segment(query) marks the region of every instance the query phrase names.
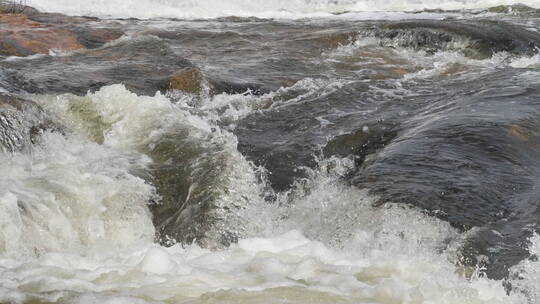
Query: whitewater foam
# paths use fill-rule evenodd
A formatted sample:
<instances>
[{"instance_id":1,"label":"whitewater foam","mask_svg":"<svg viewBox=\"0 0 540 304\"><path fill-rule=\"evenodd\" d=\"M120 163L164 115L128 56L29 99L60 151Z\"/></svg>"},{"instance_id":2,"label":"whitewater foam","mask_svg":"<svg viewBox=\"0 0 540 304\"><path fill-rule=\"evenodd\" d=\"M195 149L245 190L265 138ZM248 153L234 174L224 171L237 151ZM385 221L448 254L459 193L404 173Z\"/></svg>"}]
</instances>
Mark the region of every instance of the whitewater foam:
<instances>
[{"instance_id":1,"label":"whitewater foam","mask_svg":"<svg viewBox=\"0 0 540 304\"><path fill-rule=\"evenodd\" d=\"M110 18L126 18L130 17L143 18L213 18L227 16L254 16L266 18L293 18L316 17L329 17L337 13L348 12L413 11L427 9L435 9L452 10L486 8L498 5L508 5L520 3L534 7L540 8L540 4L535 0L453 0L421 1L409 0L405 1L401 0L382 1L376 0L276 0L271 1L253 0L233 0L221 1L203 0L199 1L185 0L141 0L127 2L118 0L113 1L101 0L78 1L60 0L29 0L28 4L44 11L57 12L73 15L85 15ZM365 18L370 19L369 14Z\"/></svg>"},{"instance_id":2,"label":"whitewater foam","mask_svg":"<svg viewBox=\"0 0 540 304\"><path fill-rule=\"evenodd\" d=\"M0 256L0 284L5 292L0 296L0 300L18 302L36 300L66 303L92 303L98 302L125 303L160 303L164 302L187 303L235 303L242 301L249 303L267 303L271 301L285 301L289 303L307 303L317 299L318 303L522 303L523 298L518 295L507 296L501 283L478 276L469 279L458 274L449 254L452 250L447 244L455 234L448 225L414 210L398 207L377 208L368 204L372 199L363 191L343 185L333 173L323 174L310 182L309 191L297 191L289 196L291 207L283 213L279 206L269 206L276 218L288 215L278 227L285 230L299 219L305 222L296 229L281 233L266 231L268 235L243 239L226 249L212 251L195 245L183 246L179 244L166 248L150 243L125 249L110 248L101 252L80 255L63 252L46 252L36 259L20 262ZM319 220L325 217L345 225L350 222L341 220L352 211L358 213L349 220L357 222L352 234L343 239L341 248L327 244L325 236L316 234L324 229L337 229L336 223ZM337 218L331 215L339 208L330 208L335 203L349 205ZM253 213L253 220L260 220L268 215ZM317 231L309 231L320 224L324 225ZM306 233L315 237L307 238Z\"/></svg>"},{"instance_id":3,"label":"whitewater foam","mask_svg":"<svg viewBox=\"0 0 540 304\"><path fill-rule=\"evenodd\" d=\"M510 62L510 66L511 66L515 68L536 68L540 67L540 54L537 54L533 56L526 56L515 58Z\"/></svg>"},{"instance_id":4,"label":"whitewater foam","mask_svg":"<svg viewBox=\"0 0 540 304\"><path fill-rule=\"evenodd\" d=\"M470 50L471 41L464 39L459 39L447 43L436 52L428 52L422 49L417 49L400 45L401 42L393 39L382 39L363 34L358 36L352 41L329 51L323 52L322 56L326 62L332 66L335 61L337 67L343 68L338 64L346 60L349 64L347 68L359 73L368 73L370 78L381 79L391 78L407 80L445 76L468 77L477 73L484 73L507 67L525 69L534 69L540 65L540 54L530 55L517 55L506 52L498 52L487 58L475 58L466 55Z\"/></svg>"},{"instance_id":5,"label":"whitewater foam","mask_svg":"<svg viewBox=\"0 0 540 304\"><path fill-rule=\"evenodd\" d=\"M232 207L241 196L241 208L235 210L235 222L224 221L224 226L242 230L239 241L225 248L211 250L195 244L176 244L167 248L153 242L154 230L146 204L157 199L155 189L135 174L152 165L152 159L140 149L175 128L194 130L192 140L207 141L207 127L218 128L212 122L170 102L165 96L143 97L128 92L123 86L114 85L83 97L70 96L32 96L74 131L67 134L46 133L33 153L1 154L0 199L1 204L0 233L3 245L0 252L0 302L19 303L36 301L62 303L263 303L279 301L293 303L380 303L527 303L522 293L506 294L502 282L485 278L480 271L466 271L459 264L459 250L463 237L447 223L426 215L416 209L394 204L376 207L375 200L367 191L345 184L341 178L354 168L354 160L334 158L323 160L288 192L278 194L274 202L264 202L261 198L264 185L252 180L254 168L242 159L228 158L235 168L246 174L233 174L225 185L232 194L222 193L222 203ZM22 247L28 254L20 255Z\"/></svg>"},{"instance_id":6,"label":"whitewater foam","mask_svg":"<svg viewBox=\"0 0 540 304\"><path fill-rule=\"evenodd\" d=\"M79 138L66 138L56 133L45 133L43 137L42 145L34 149L31 154L18 153L12 154L2 153L0 167L3 173L0 179L0 221L2 228L0 235L0 248L6 255L15 257L39 255L43 252L61 250L78 252L91 248L99 248L113 246L129 246L140 241L152 241L154 236L154 229L146 204L156 196L155 189L129 172L147 165L150 161L145 155L112 151L94 143L85 141Z\"/></svg>"},{"instance_id":7,"label":"whitewater foam","mask_svg":"<svg viewBox=\"0 0 540 304\"><path fill-rule=\"evenodd\" d=\"M241 215L246 204L253 204L260 201L258 185L252 167L236 149L237 141L233 134L220 128L212 119L214 116L193 107L187 99L181 99L174 103L165 96L158 93L153 97L137 95L129 91L122 85L112 85L83 97L67 94L59 96L38 96L34 99L80 136L114 150L131 151L150 156L153 160L150 172L142 175L154 175L151 180L160 186L161 202L159 208L170 208L159 221L170 234L172 229L176 233L191 231L192 237L215 245L225 236L230 234L234 238L242 233L241 228L245 219ZM176 235L168 236L167 232L162 237L176 239ZM169 182L168 178L174 178L174 183ZM190 218L197 218L200 222L195 222ZM208 210L204 215L202 210Z\"/></svg>"},{"instance_id":8,"label":"whitewater foam","mask_svg":"<svg viewBox=\"0 0 540 304\"><path fill-rule=\"evenodd\" d=\"M540 264L538 261L538 256L540 253L540 236L535 233L529 238L529 249L530 257L524 260L510 269L510 282L514 290L521 292L526 295L530 302L531 303L535 303L540 297L540 289L538 285L538 281L540 278Z\"/></svg>"}]
</instances>

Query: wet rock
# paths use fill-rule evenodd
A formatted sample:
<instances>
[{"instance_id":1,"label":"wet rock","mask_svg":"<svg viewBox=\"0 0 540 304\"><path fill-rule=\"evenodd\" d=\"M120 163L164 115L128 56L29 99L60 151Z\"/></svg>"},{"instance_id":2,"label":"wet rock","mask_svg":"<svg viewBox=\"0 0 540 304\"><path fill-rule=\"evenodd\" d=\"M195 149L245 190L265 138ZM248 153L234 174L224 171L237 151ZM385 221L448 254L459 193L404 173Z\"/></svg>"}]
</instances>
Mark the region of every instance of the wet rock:
<instances>
[{"instance_id":1,"label":"wet rock","mask_svg":"<svg viewBox=\"0 0 540 304\"><path fill-rule=\"evenodd\" d=\"M48 54L50 50L71 51L84 48L95 48L103 46L107 42L118 39L125 33L121 30L102 25L98 18L80 17L74 17L53 13L42 13L30 7L4 4L0 4L0 55L9 56L26 56L36 54Z\"/></svg>"},{"instance_id":2,"label":"wet rock","mask_svg":"<svg viewBox=\"0 0 540 304\"><path fill-rule=\"evenodd\" d=\"M149 35L161 38L168 44L174 46L178 53L189 58L196 63L202 62L202 66L212 66L211 62L220 58L230 58L230 54L235 53L238 58L228 64L226 69L221 69L217 71L212 69L203 71L205 77L206 85L210 86L209 94L213 95L222 93L233 94L244 93L248 91L252 94L261 94L276 90L283 86L296 82L300 79L285 77L281 71L276 72L276 62L269 59L268 63L272 67L258 69L260 75L254 75L249 67L254 61L260 63L260 59L267 55L254 56L253 47L265 43L267 36L257 33L240 33L233 31L220 32L204 30L187 30L183 28L166 30L143 30L138 35ZM212 45L221 45L212 55L207 53L208 41L212 41ZM191 47L199 47L200 53L196 54L185 52L187 44ZM312 48L318 50L324 44L320 42ZM309 44L300 39L297 43L301 43L304 47ZM288 70L292 67L288 61L285 68ZM273 73L279 73L280 77L274 77ZM178 45L183 46L178 50ZM317 39L312 37L308 39Z\"/></svg>"},{"instance_id":3,"label":"wet rock","mask_svg":"<svg viewBox=\"0 0 540 304\"><path fill-rule=\"evenodd\" d=\"M210 78L207 80L210 87L210 95L215 95L223 93L230 94L242 94L248 92L253 95L261 95L272 91L272 89L264 86L265 85L254 83L242 83L234 82L229 80L225 80L214 78Z\"/></svg>"},{"instance_id":4,"label":"wet rock","mask_svg":"<svg viewBox=\"0 0 540 304\"><path fill-rule=\"evenodd\" d=\"M176 55L167 44L159 39L150 37L144 37L131 40L126 39L102 48L91 50L81 50L67 56L46 56L18 61L0 62L0 65L3 69L5 82L11 83L7 89L15 92L48 93L54 94L63 93L70 93L82 95L108 85L122 83L130 90L138 94L153 95L158 91L165 91L169 87L172 77L180 71L196 68L191 62Z\"/></svg>"},{"instance_id":5,"label":"wet rock","mask_svg":"<svg viewBox=\"0 0 540 304\"><path fill-rule=\"evenodd\" d=\"M62 28L68 30L74 34L79 42L86 48L91 49L101 47L106 43L117 39L121 37L125 34L118 26L118 24L106 22L94 17L76 17L55 13L34 13L30 14L27 14L29 19L42 24L56 28Z\"/></svg>"},{"instance_id":6,"label":"wet rock","mask_svg":"<svg viewBox=\"0 0 540 304\"><path fill-rule=\"evenodd\" d=\"M14 152L29 149L31 145L37 142L41 134L46 130L60 130L60 126L53 122L38 105L31 101L23 99L10 95L4 94L0 94L0 151L7 152Z\"/></svg>"},{"instance_id":7,"label":"wet rock","mask_svg":"<svg viewBox=\"0 0 540 304\"><path fill-rule=\"evenodd\" d=\"M204 89L206 94L213 95L224 93L231 94L244 93L248 91L252 94L261 94L268 91L259 85L251 83L238 83L213 77L208 77L191 62L174 53L166 42L154 37L143 37L123 40L102 48L91 50L79 50L67 56L43 56L25 60L0 62L0 83L11 92L26 92L44 94L72 93L82 95L108 85L122 83L130 90L138 94L147 95L154 95L157 91L165 92L171 90L177 90L193 94L200 94Z\"/></svg>"},{"instance_id":8,"label":"wet rock","mask_svg":"<svg viewBox=\"0 0 540 304\"><path fill-rule=\"evenodd\" d=\"M0 55L9 56L26 56L39 53L46 54L52 49L59 49L69 51L80 49L84 47L73 33L65 29L50 27L31 20L27 16L20 14L4 14L0 16Z\"/></svg>"},{"instance_id":9,"label":"wet rock","mask_svg":"<svg viewBox=\"0 0 540 304\"><path fill-rule=\"evenodd\" d=\"M92 22L98 22L101 20L95 17L79 16L70 16L58 13L47 13L37 11L30 13L24 13L32 20L44 24L52 26L59 26L68 25L72 26L83 25L88 25Z\"/></svg>"},{"instance_id":10,"label":"wet rock","mask_svg":"<svg viewBox=\"0 0 540 304\"><path fill-rule=\"evenodd\" d=\"M521 55L535 55L540 44L540 35L536 33L505 22L497 21L481 20L473 23L460 21L441 21L422 20L418 21L412 21L392 23L365 31L365 36L372 36L380 39L382 45L393 47L404 47L424 50L428 53L449 50L458 50L468 57L481 59L491 57L494 53L505 52Z\"/></svg>"},{"instance_id":11,"label":"wet rock","mask_svg":"<svg viewBox=\"0 0 540 304\"><path fill-rule=\"evenodd\" d=\"M123 31L117 29L103 28L95 28L79 27L71 29L77 36L77 40L85 47L89 49L97 48L102 46L108 42L118 39L124 35Z\"/></svg>"},{"instance_id":12,"label":"wet rock","mask_svg":"<svg viewBox=\"0 0 540 304\"><path fill-rule=\"evenodd\" d=\"M354 173L351 183L360 188L367 188L380 199L377 204L390 202L408 204L415 206L431 215L447 221L462 232L474 228L475 232L463 246L464 265L477 266L479 255L487 256L490 262L486 271L488 277L501 279L507 275L509 267L519 262L528 252L524 244L533 231L522 227L535 227L540 211L538 205L540 194L538 190L540 146L537 100L540 96L540 88L537 84L516 88L514 83L504 85L501 79L506 79L508 71L501 71L480 77L474 85L466 80L452 84L452 88L466 91L481 82L483 90L475 94L460 96L451 107L443 100L433 102L427 111L421 111L399 124L400 132L395 138Z\"/></svg>"},{"instance_id":13,"label":"wet rock","mask_svg":"<svg viewBox=\"0 0 540 304\"><path fill-rule=\"evenodd\" d=\"M517 125L513 125L508 128L507 135L521 141L528 141L530 137L530 136L527 131L522 127Z\"/></svg>"},{"instance_id":14,"label":"wet rock","mask_svg":"<svg viewBox=\"0 0 540 304\"><path fill-rule=\"evenodd\" d=\"M195 94L201 92L202 86L203 76L200 71L194 68L190 68L180 71L173 75L169 82L168 89L174 90L178 90L186 92Z\"/></svg>"},{"instance_id":15,"label":"wet rock","mask_svg":"<svg viewBox=\"0 0 540 304\"><path fill-rule=\"evenodd\" d=\"M376 152L383 147L395 137L397 133L390 127L381 128L381 127L374 125L370 127L366 125L361 129L351 133L338 136L328 142L327 145L323 148L323 152L326 157L336 155L341 157L345 157L351 155L355 155L356 163L360 166L363 163L367 156Z\"/></svg>"},{"instance_id":16,"label":"wet rock","mask_svg":"<svg viewBox=\"0 0 540 304\"><path fill-rule=\"evenodd\" d=\"M329 48L336 48L340 46L346 45L354 41L357 36L357 33L353 32L350 32L346 33L342 33L330 34L321 36L318 40L324 47Z\"/></svg>"}]
</instances>

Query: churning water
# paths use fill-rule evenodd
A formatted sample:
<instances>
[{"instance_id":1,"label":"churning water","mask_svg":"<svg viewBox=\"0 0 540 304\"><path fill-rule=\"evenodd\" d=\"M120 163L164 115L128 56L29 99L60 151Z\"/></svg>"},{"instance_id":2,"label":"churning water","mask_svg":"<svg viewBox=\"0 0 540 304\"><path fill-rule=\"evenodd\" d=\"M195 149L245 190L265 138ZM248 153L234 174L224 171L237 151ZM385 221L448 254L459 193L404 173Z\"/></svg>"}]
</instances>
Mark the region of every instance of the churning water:
<instances>
[{"instance_id":1,"label":"churning water","mask_svg":"<svg viewBox=\"0 0 540 304\"><path fill-rule=\"evenodd\" d=\"M322 17L347 12L413 11L417 10L432 9L453 10L486 8L501 5L510 5L519 3L540 9L540 3L536 0L523 0L518 2L511 0L391 0L384 1L378 0L273 0L269 1L259 0L231 0L223 1L201 0L151 0L117 1L95 0L74 2L66 0L29 0L28 4L45 11L60 12L68 14L123 18L129 17L146 18L213 18L227 16L247 16L287 18Z\"/></svg>"},{"instance_id":2,"label":"churning water","mask_svg":"<svg viewBox=\"0 0 540 304\"><path fill-rule=\"evenodd\" d=\"M157 18L149 20L94 20L93 26L123 30L124 37L95 49L22 57L1 57L0 76L0 101L0 303L537 303L540 299L539 228L540 200L540 13L534 0L521 5L493 7L510 1L138 1L134 3L107 1L66 2L33 0L30 4L49 11L114 18L124 17ZM161 83L182 70L179 90Z\"/></svg>"}]
</instances>

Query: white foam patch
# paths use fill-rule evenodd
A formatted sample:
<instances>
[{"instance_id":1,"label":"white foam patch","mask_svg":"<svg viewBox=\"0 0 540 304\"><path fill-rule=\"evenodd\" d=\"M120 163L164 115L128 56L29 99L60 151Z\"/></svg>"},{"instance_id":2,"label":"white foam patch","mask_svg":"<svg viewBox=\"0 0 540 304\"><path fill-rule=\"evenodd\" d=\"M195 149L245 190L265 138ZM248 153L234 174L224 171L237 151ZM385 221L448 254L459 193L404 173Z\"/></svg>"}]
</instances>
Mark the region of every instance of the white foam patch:
<instances>
[{"instance_id":1,"label":"white foam patch","mask_svg":"<svg viewBox=\"0 0 540 304\"><path fill-rule=\"evenodd\" d=\"M158 93L155 97L145 96L139 96L129 91L122 85L112 85L101 89L84 97L80 97L68 94L60 96L37 97L36 101L49 110L63 118L65 124L76 130L81 134L86 134L90 136L103 135L103 145L121 149L131 149L136 150L149 145L160 139L163 134L175 128L189 128L193 138L205 137L205 135L212 132L212 126L202 119L190 114L186 109L173 105L169 99Z\"/></svg>"},{"instance_id":2,"label":"white foam patch","mask_svg":"<svg viewBox=\"0 0 540 304\"><path fill-rule=\"evenodd\" d=\"M146 156L134 153L121 153L78 138L67 139L59 134L46 133L43 139L43 145L29 154L1 154L0 169L2 173L0 177L0 251L10 256L18 257L39 255L43 252L60 250L80 252L92 248L96 250L113 246L130 246L135 243L152 241L154 234L154 230L146 203L155 196L154 189L141 179L130 174L130 170L146 166L150 161Z\"/></svg>"},{"instance_id":3,"label":"white foam patch","mask_svg":"<svg viewBox=\"0 0 540 304\"><path fill-rule=\"evenodd\" d=\"M529 69L534 69L540 67L540 54L530 55L516 55L506 52L498 52L487 58L481 59L472 58L465 55L463 51L468 49L470 42L465 39L447 43L444 50L431 53L421 50L400 46L399 42L395 42L389 39L382 39L371 37L359 37L350 43L340 46L330 51L325 52L321 55L328 64L337 63L336 67L342 67L340 63L344 61L348 62L347 68L359 73L365 73L371 71L370 77L377 79L383 78L401 78L405 80L446 76L458 76L469 77L478 73L483 73L506 67Z\"/></svg>"},{"instance_id":4,"label":"white foam patch","mask_svg":"<svg viewBox=\"0 0 540 304\"><path fill-rule=\"evenodd\" d=\"M252 178L253 173L232 175L226 184L229 194L223 194L230 207L240 198L249 202L237 210L245 237L226 249L210 250L194 245L176 245L166 248L153 243L153 229L146 203L154 198L154 189L129 172L148 166L150 159L137 150L151 142L168 128L189 128L196 134L206 134L211 123L172 103L165 96L141 97L130 93L122 86L110 86L87 96L34 97L48 109L59 115L75 131L65 137L59 134L45 134L41 147L31 154L1 154L0 199L0 302L109 303L264 303L272 302L305 303L372 303L527 303L521 292L507 295L501 281L486 280L478 271L467 277L456 261L461 237L449 224L428 216L417 210L392 204L381 207L374 206L377 198L369 196L366 191L344 184L341 178L355 165L351 159L332 159L323 161L289 192L280 194L275 202L265 203L260 198L263 187ZM243 173L253 169L245 161L236 163Z\"/></svg>"},{"instance_id":5,"label":"white foam patch","mask_svg":"<svg viewBox=\"0 0 540 304\"><path fill-rule=\"evenodd\" d=\"M182 100L174 103L165 96L158 93L154 96L139 96L129 91L122 85L111 85L82 97L67 94L59 96L37 96L31 97L47 110L59 116L65 125L78 134L113 150L130 151L152 155L163 140L174 139L166 148L166 153L176 153L183 156L178 159L163 160L163 165L174 165L169 162L183 162L186 174L181 182L190 183L190 190L197 187L216 198L211 201L214 207L212 217L219 219L214 225L214 229L206 232L209 240L218 240L221 234L227 231L236 235L242 234L242 223L249 220L241 215L246 204L261 203L259 186L256 181L256 176L251 166L237 150L237 141L234 135L215 124L215 113L206 113L189 105L190 101ZM186 203L190 198L189 193L185 199Z\"/></svg>"},{"instance_id":6,"label":"white foam patch","mask_svg":"<svg viewBox=\"0 0 540 304\"><path fill-rule=\"evenodd\" d=\"M119 252L113 248L99 255L89 256L49 253L36 260L19 263L0 257L0 284L5 290L0 296L0 300L35 299L61 303L143 303L175 302L202 303L214 302L231 303L245 301L249 303L265 303L276 300L291 303L307 303L316 297L320 303L524 303L519 295L507 296L501 282L478 277L467 279L456 273L455 265L449 262L444 252L440 253L422 247L422 242L410 244L417 247L414 252L390 250L384 246L359 246L353 250L340 250L307 238L297 229L279 235L244 239L224 250L212 251L193 245L185 247L178 245L163 249L152 244ZM372 234L379 238L386 238L387 243L396 242L401 245L407 243L392 233L385 235L376 229L366 228L364 234ZM420 214L408 214L408 221L422 220ZM388 214L384 221L393 221ZM278 294L271 293L277 289Z\"/></svg>"},{"instance_id":7,"label":"white foam patch","mask_svg":"<svg viewBox=\"0 0 540 304\"><path fill-rule=\"evenodd\" d=\"M347 11L362 12L401 11L410 11L426 9L438 9L451 10L485 8L500 5L507 5L521 3L534 7L540 8L540 3L536 0L391 0L387 1L375 0L276 0L269 1L259 0L228 0L224 1L202 0L195 1L191 0L138 0L129 2L118 0L29 0L28 4L42 10L52 12L59 12L72 15L87 15L101 17L127 18L125 17L148 18L164 17L169 18L212 18L226 16L249 16L287 18L322 17L327 17L333 14Z\"/></svg>"},{"instance_id":8,"label":"white foam patch","mask_svg":"<svg viewBox=\"0 0 540 304\"><path fill-rule=\"evenodd\" d=\"M44 54L33 54L35 55L23 56L9 56L4 59L6 61L14 61L27 60L31 60L46 57L44 56L48 56Z\"/></svg>"},{"instance_id":9,"label":"white foam patch","mask_svg":"<svg viewBox=\"0 0 540 304\"><path fill-rule=\"evenodd\" d=\"M528 299L530 303L537 303L540 299L540 286L538 283L540 279L540 263L538 260L540 253L540 236L536 232L529 240L529 249L530 257L522 261L517 265L510 269L509 281L512 287L515 292L522 292Z\"/></svg>"},{"instance_id":10,"label":"white foam patch","mask_svg":"<svg viewBox=\"0 0 540 304\"><path fill-rule=\"evenodd\" d=\"M205 116L208 120L213 121L233 129L238 121L255 112L263 112L267 110L275 109L285 105L302 102L312 96L322 96L339 90L346 82L341 80L333 79L328 80L308 78L305 78L288 87L282 87L277 90L258 96L249 91L241 94L229 94L223 93L210 97L206 96L203 101L197 107L198 113ZM192 103L196 97L190 94L180 91L173 93L178 100L186 105Z\"/></svg>"},{"instance_id":11,"label":"white foam patch","mask_svg":"<svg viewBox=\"0 0 540 304\"><path fill-rule=\"evenodd\" d=\"M524 56L516 58L511 61L510 66L517 68L539 68L540 66L540 54L537 54L533 56Z\"/></svg>"}]
</instances>

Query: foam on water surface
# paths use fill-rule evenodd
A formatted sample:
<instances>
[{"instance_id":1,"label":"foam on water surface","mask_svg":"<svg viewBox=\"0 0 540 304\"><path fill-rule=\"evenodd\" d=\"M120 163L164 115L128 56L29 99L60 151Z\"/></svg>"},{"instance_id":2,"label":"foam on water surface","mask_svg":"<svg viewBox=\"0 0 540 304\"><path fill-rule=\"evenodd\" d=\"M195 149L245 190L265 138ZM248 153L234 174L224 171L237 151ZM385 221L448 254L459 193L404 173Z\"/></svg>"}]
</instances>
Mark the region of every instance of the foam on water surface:
<instances>
[{"instance_id":1,"label":"foam on water surface","mask_svg":"<svg viewBox=\"0 0 540 304\"><path fill-rule=\"evenodd\" d=\"M153 239L154 230L146 204L156 195L155 190L141 179L130 174L130 170L145 166L150 160L145 155L112 151L96 144L76 138L65 139L61 134L44 134L42 146L34 150L31 155L16 153L12 155L5 153L1 154L2 161L0 165L2 171L0 196L1 220L0 247L5 255L17 257L29 257L39 255L43 252L61 250L79 252L88 248L97 248L113 246L127 246L140 241L148 241Z\"/></svg>"},{"instance_id":2,"label":"foam on water surface","mask_svg":"<svg viewBox=\"0 0 540 304\"><path fill-rule=\"evenodd\" d=\"M319 242L308 239L298 231L292 231L271 237L245 239L225 250L211 251L195 246L162 248L149 244L145 247L121 251L112 249L105 253L91 256L48 253L33 261L27 261L23 264L4 259L0 259L3 291L1 300L19 302L36 298L47 301L90 303L97 301L110 301L114 303L128 299L144 303L204 303L244 301L248 303L271 303L277 299L291 303L307 303L317 299L318 303L520 303L523 299L518 296L507 296L500 282L477 277L467 279L456 273L454 265L449 262L444 255L419 248L415 255L390 251L359 248L355 251L333 249Z\"/></svg>"},{"instance_id":3,"label":"foam on water surface","mask_svg":"<svg viewBox=\"0 0 540 304\"><path fill-rule=\"evenodd\" d=\"M206 135L221 132L219 137L227 143L223 147L235 147L234 135L219 130L210 113L194 114L195 110L181 103L175 104L164 96L142 97L129 92L122 86L115 84L83 97L69 95L32 97L72 130L66 134L47 133L32 153L1 154L0 194L0 302L22 303L35 301L57 303L434 303L533 303L537 298L529 284L534 284L536 276L528 270L537 268L536 261L526 261L525 271L517 266L515 273L521 276L521 286L508 296L502 282L485 278L480 269L460 266L459 250L465 237L443 222L414 209L398 205L375 206L376 199L363 190L345 184L341 178L355 166L353 160L332 158L324 160L290 191L279 194L273 203L262 200L264 186L252 180L255 168L232 151L229 159L235 170L224 171L231 176L226 185L235 195L223 193L219 204L230 207L240 203L234 214L224 219L223 225L241 230L239 241L225 248L211 250L197 245L176 244L167 248L153 242L154 230L147 204L157 200L155 189L135 174L150 166L153 160L143 151L173 129L188 129L193 143L211 139ZM213 112L212 106L197 110ZM305 83L297 86L310 87Z\"/></svg>"},{"instance_id":4,"label":"foam on water surface","mask_svg":"<svg viewBox=\"0 0 540 304\"><path fill-rule=\"evenodd\" d=\"M416 49L399 45L399 41L381 39L362 34L350 43L339 46L334 49L323 52L322 57L324 61L332 66L334 62L339 68L342 61L346 61L350 64L346 67L359 73L372 72L372 77L411 80L453 76L462 77L469 77L483 73L489 73L495 70L505 68L528 69L534 69L540 66L540 55L518 55L507 52L497 52L486 58L476 58L466 55L467 51L471 52L470 47L471 42L464 38L446 44L444 48L435 52L427 52L421 49Z\"/></svg>"},{"instance_id":5,"label":"foam on water surface","mask_svg":"<svg viewBox=\"0 0 540 304\"><path fill-rule=\"evenodd\" d=\"M537 0L439 0L435 1L429 0L393 0L389 1L375 0L294 0L290 1L278 0L267 1L259 0L232 0L222 1L202 0L198 1L188 0L147 0L125 1L116 0L112 1L102 0L79 1L57 0L29 0L28 4L45 11L66 13L72 15L87 15L103 17L124 18L130 17L141 18L213 18L227 16L248 16L284 18L327 17L337 13L348 12L412 11L427 9L435 9L452 10L486 8L498 5L508 5L520 3L539 8L540 4ZM367 19L376 18L376 14L364 15Z\"/></svg>"},{"instance_id":6,"label":"foam on water surface","mask_svg":"<svg viewBox=\"0 0 540 304\"><path fill-rule=\"evenodd\" d=\"M442 255L428 251L417 252L416 256L405 253L395 255L383 249L350 251L332 249L317 241L309 240L298 231L292 231L271 237L245 239L225 250L211 251L196 246L161 248L154 245L128 251L110 251L104 254L91 256L73 255L62 253L47 253L35 261L18 264L5 259L1 260L2 284L5 290L2 300L19 299L31 300L33 296L48 301L91 303L96 300L117 302L132 299L144 303L212 303L226 299L230 302L243 300L249 303L268 303L278 299L292 303L306 303L317 297L319 303L513 303L520 298L507 296L500 282L479 278L466 279L455 273L455 267Z\"/></svg>"}]
</instances>

